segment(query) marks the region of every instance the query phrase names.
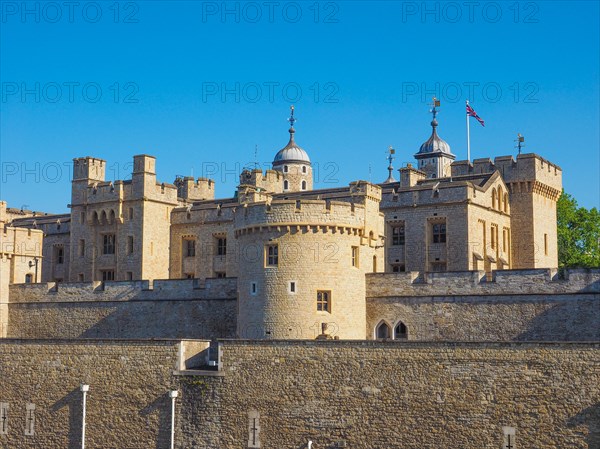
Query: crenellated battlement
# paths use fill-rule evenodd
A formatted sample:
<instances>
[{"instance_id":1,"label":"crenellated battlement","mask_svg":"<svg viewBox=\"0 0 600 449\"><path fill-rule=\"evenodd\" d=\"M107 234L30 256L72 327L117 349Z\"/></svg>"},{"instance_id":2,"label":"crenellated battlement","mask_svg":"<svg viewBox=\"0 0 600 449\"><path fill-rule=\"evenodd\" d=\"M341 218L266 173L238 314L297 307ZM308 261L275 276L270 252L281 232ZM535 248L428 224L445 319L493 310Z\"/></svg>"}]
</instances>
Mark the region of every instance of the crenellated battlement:
<instances>
[{"instance_id":1,"label":"crenellated battlement","mask_svg":"<svg viewBox=\"0 0 600 449\"><path fill-rule=\"evenodd\" d=\"M172 224L188 224L192 223L199 224L217 222L232 221L236 210L241 207L237 203L229 202L224 204L220 203L216 200L215 202L210 202L206 204L202 204L195 206L182 207L174 208L172 212Z\"/></svg>"},{"instance_id":2,"label":"crenellated battlement","mask_svg":"<svg viewBox=\"0 0 600 449\"><path fill-rule=\"evenodd\" d=\"M256 203L244 205L236 210L235 219L235 226L237 230L259 226L266 226L271 224L282 225L310 225L331 226L339 228L359 228L364 226L365 218L365 209L364 205L340 201L326 200L274 200L270 203Z\"/></svg>"},{"instance_id":3,"label":"crenellated battlement","mask_svg":"<svg viewBox=\"0 0 600 449\"><path fill-rule=\"evenodd\" d=\"M215 189L215 183L213 179L205 178L201 177L196 179L192 177L179 177L175 179L174 184L177 188L177 193L178 197L188 201L198 201L214 199Z\"/></svg>"},{"instance_id":4,"label":"crenellated battlement","mask_svg":"<svg viewBox=\"0 0 600 449\"><path fill-rule=\"evenodd\" d=\"M243 170L240 176L240 184L238 191L243 190L245 187L250 186L265 190L265 191L278 193L282 191L283 181L284 175L280 171L268 169L263 172L261 169L255 169L251 170Z\"/></svg>"},{"instance_id":5,"label":"crenellated battlement","mask_svg":"<svg viewBox=\"0 0 600 449\"><path fill-rule=\"evenodd\" d=\"M560 193L562 186L562 172L561 168L538 155L533 153L518 155L516 161L511 155L495 157L493 161L489 158L476 159L471 163L467 161L456 161L451 166L451 172L453 177L468 175L489 173L498 170L507 185L514 185L513 190L517 189L521 190L526 188L532 191L553 197ZM547 188L540 188L541 184Z\"/></svg>"},{"instance_id":6,"label":"crenellated battlement","mask_svg":"<svg viewBox=\"0 0 600 449\"><path fill-rule=\"evenodd\" d=\"M547 295L573 293L600 293L600 269L572 269L566 271L564 278L560 278L556 270L552 269L534 269L530 270L502 270L494 271L490 281L484 271L444 272L433 272L377 273L367 274L367 297L378 297L447 296L528 295Z\"/></svg>"},{"instance_id":7,"label":"crenellated battlement","mask_svg":"<svg viewBox=\"0 0 600 449\"><path fill-rule=\"evenodd\" d=\"M117 181L113 182L96 182L87 186L87 194L86 198L88 204L101 203L111 201L123 200L123 199L132 197L132 187L130 181Z\"/></svg>"},{"instance_id":8,"label":"crenellated battlement","mask_svg":"<svg viewBox=\"0 0 600 449\"><path fill-rule=\"evenodd\" d=\"M16 284L10 285L10 303L76 302L89 302L145 300L218 300L235 299L237 295L237 278L209 278L202 281L195 279L140 281L120 281L65 283L52 282L32 284Z\"/></svg>"}]
</instances>

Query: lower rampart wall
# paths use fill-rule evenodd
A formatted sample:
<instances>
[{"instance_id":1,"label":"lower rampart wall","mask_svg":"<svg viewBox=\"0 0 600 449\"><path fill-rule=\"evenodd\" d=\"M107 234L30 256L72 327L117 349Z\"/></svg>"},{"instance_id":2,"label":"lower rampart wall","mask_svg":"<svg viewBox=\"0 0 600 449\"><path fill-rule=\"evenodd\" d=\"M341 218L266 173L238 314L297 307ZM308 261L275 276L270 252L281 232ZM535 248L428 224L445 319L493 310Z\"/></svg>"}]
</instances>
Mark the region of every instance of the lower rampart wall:
<instances>
[{"instance_id":1,"label":"lower rampart wall","mask_svg":"<svg viewBox=\"0 0 600 449\"><path fill-rule=\"evenodd\" d=\"M177 386L177 379L172 375L178 360L178 341L172 341L52 341L0 340L0 403L8 404L6 427L6 434L0 434L0 447L4 449L66 449L81 448L82 402L81 383L88 384L86 419L86 447L92 449L131 449L168 448L170 439L169 431L171 402L167 392ZM33 435L26 435L25 430L32 430ZM33 411L28 410L28 405L34 407Z\"/></svg>"},{"instance_id":2,"label":"lower rampart wall","mask_svg":"<svg viewBox=\"0 0 600 449\"><path fill-rule=\"evenodd\" d=\"M247 447L255 430L261 449L305 449L310 439L314 448L397 449L431 449L448 448L475 449L503 447L504 427L514 427L513 447L535 449L600 448L600 344L550 343L444 343L313 341L233 341L223 343L223 378L207 378L201 386L189 385L183 388L182 421L183 447L209 449Z\"/></svg>"},{"instance_id":3,"label":"lower rampart wall","mask_svg":"<svg viewBox=\"0 0 600 449\"><path fill-rule=\"evenodd\" d=\"M434 449L450 447L465 449L502 448L505 426L514 428L513 446L533 449L600 448L600 343L464 343L313 341L223 341L221 345L221 372L180 372L180 349L178 341L43 340L20 340L0 339L0 403L8 405L7 433L0 436L0 447L9 449L60 449L81 447L82 399L79 384L87 382L86 447L108 449L169 448L171 407L168 391L177 388L175 443L176 449L214 449L247 448L254 431L262 449L300 449L312 439L314 448L397 449ZM30 403L34 406L33 436L23 432L31 427ZM198 341L200 350L207 344Z\"/></svg>"},{"instance_id":4,"label":"lower rampart wall","mask_svg":"<svg viewBox=\"0 0 600 449\"><path fill-rule=\"evenodd\" d=\"M236 334L237 302L234 298L215 300L145 300L78 302L10 303L8 307L9 314L8 337L13 338L188 338L205 339L234 337Z\"/></svg>"}]
</instances>

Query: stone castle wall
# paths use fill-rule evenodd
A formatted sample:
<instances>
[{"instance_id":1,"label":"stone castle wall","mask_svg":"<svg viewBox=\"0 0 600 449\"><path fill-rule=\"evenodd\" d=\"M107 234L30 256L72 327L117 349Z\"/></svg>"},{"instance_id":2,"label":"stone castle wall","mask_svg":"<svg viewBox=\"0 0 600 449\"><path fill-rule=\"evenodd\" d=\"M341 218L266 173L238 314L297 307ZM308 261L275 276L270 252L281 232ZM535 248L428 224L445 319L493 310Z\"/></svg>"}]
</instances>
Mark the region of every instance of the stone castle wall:
<instances>
[{"instance_id":1,"label":"stone castle wall","mask_svg":"<svg viewBox=\"0 0 600 449\"><path fill-rule=\"evenodd\" d=\"M494 279L487 282L485 272L428 273L422 276L417 273L367 274L367 338L376 338L376 328L385 322L392 331L400 322L406 326L408 340L436 341L600 341L600 270L571 270L566 273L568 279L559 280L553 270L503 270L494 272Z\"/></svg>"},{"instance_id":2,"label":"stone castle wall","mask_svg":"<svg viewBox=\"0 0 600 449\"><path fill-rule=\"evenodd\" d=\"M464 449L501 448L504 436L503 427L514 427L517 440L512 439L513 447L554 449L599 447L600 443L600 373L593 368L600 363L600 344L469 343L408 343L388 342L224 341L222 350L223 378L206 378L207 385L197 389L191 385L184 387L182 413L183 447L208 448L252 447L247 444L256 425L261 449L304 448L310 439L316 448L346 447L359 449L390 448L414 449L454 447Z\"/></svg>"},{"instance_id":3,"label":"stone castle wall","mask_svg":"<svg viewBox=\"0 0 600 449\"><path fill-rule=\"evenodd\" d=\"M132 449L169 447L170 433L169 429L171 401L168 395L169 390L177 387L177 379L172 375L178 360L178 341L79 341L0 340L0 403L8 404L7 421L7 435L0 434L0 447L8 449L60 449L81 447L82 405L81 382L91 386L87 396L86 425L86 447L108 449ZM28 404L33 404L33 435L24 435L31 424L27 410Z\"/></svg>"},{"instance_id":4,"label":"stone castle wall","mask_svg":"<svg viewBox=\"0 0 600 449\"><path fill-rule=\"evenodd\" d=\"M8 336L14 338L211 338L235 336L237 320L236 279L209 279L202 283L195 280L176 280L154 281L151 285L149 281L59 284L52 283L42 284L10 285L10 303L8 307Z\"/></svg>"},{"instance_id":5,"label":"stone castle wall","mask_svg":"<svg viewBox=\"0 0 600 449\"><path fill-rule=\"evenodd\" d=\"M175 448L217 449L247 447L254 431L262 449L302 449L311 439L314 448L375 448L414 449L452 447L464 449L499 448L506 442L504 427L512 427L516 438L511 441L515 447L553 449L598 447L600 443L600 374L596 368L600 363L600 343L446 343L302 341L221 341L221 372L181 371L181 341L37 340L0 340L0 403L8 404L8 433L0 436L0 446L12 449L81 447L81 382L91 385L87 399L86 447L109 449L163 448L169 445L171 412L168 391L177 388ZM28 404L34 404L34 435L26 436ZM201 352L207 345L197 341L196 350ZM193 356L184 347L184 358Z\"/></svg>"}]
</instances>

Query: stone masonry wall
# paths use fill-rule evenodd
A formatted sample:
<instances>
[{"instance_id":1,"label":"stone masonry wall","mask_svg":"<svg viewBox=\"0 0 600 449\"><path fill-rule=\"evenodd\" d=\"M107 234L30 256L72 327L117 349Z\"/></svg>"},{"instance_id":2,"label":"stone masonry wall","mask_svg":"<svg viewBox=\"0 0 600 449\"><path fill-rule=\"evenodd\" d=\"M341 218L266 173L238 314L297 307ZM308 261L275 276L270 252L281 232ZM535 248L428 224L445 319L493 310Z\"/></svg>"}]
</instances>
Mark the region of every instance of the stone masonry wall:
<instances>
[{"instance_id":1,"label":"stone masonry wall","mask_svg":"<svg viewBox=\"0 0 600 449\"><path fill-rule=\"evenodd\" d=\"M600 435L600 343L454 343L303 341L222 341L221 346L221 372L177 371L181 366L179 341L19 340L0 340L0 403L8 405L7 435L0 435L0 447L8 449L60 449L81 447L82 382L91 385L87 400L86 448L95 449L139 449L168 447L171 416L169 390L176 389L181 393L176 403L176 449L221 449L259 447L263 449L303 449L311 439L314 448L399 449L435 449L449 447L465 449L496 449L502 447L505 426L515 428L514 447L533 449L599 448ZM34 435L24 435L29 426L27 404L34 404ZM257 432L257 445L248 445L252 432Z\"/></svg>"},{"instance_id":2,"label":"stone masonry wall","mask_svg":"<svg viewBox=\"0 0 600 449\"><path fill-rule=\"evenodd\" d=\"M222 279L210 279L200 283L196 280L179 280L155 281L151 284L147 281L57 284L52 283L19 285L10 285L10 302L8 306L8 336L15 338L220 338L235 336L237 321L236 278Z\"/></svg>"},{"instance_id":3,"label":"stone masonry wall","mask_svg":"<svg viewBox=\"0 0 600 449\"><path fill-rule=\"evenodd\" d=\"M151 342L133 341L46 341L0 340L0 403L8 404L7 435L0 434L0 448L5 449L72 449L81 447L82 403L81 382L91 385L87 396L86 425L86 447L92 449L140 449L169 447L171 402L167 392L177 386L173 373L178 361L178 341L155 341ZM31 424L27 410L28 403L34 405L33 435L24 435Z\"/></svg>"},{"instance_id":4,"label":"stone masonry wall","mask_svg":"<svg viewBox=\"0 0 600 449\"><path fill-rule=\"evenodd\" d=\"M494 273L494 281L486 282L485 272L428 273L423 276L413 273L367 274L367 338L372 339L376 337L376 328L382 323L386 323L392 331L401 322L406 326L408 340L436 341L600 341L600 270L569 270L567 280L558 280L551 270L502 270Z\"/></svg>"},{"instance_id":5,"label":"stone masonry wall","mask_svg":"<svg viewBox=\"0 0 600 449\"><path fill-rule=\"evenodd\" d=\"M596 368L600 363L600 344L470 343L428 343L309 341L225 341L222 346L223 378L207 377L201 386L189 385L183 388L182 422L183 447L208 449L254 447L247 445L256 424L261 449L303 449L311 439L315 448L346 447L356 449L392 448L413 449L459 448L464 449L497 449L503 447L503 427L514 427L517 434L512 447L535 449L600 448L600 373ZM259 418L256 422L249 420L250 416Z\"/></svg>"}]
</instances>

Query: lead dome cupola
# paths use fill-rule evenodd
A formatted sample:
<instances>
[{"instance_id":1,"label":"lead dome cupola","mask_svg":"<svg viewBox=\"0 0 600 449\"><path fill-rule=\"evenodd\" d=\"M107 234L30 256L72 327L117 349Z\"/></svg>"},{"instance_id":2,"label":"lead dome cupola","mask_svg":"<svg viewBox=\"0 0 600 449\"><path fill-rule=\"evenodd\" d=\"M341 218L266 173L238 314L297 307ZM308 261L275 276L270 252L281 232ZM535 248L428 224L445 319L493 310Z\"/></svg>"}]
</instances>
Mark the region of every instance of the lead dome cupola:
<instances>
[{"instance_id":1,"label":"lead dome cupola","mask_svg":"<svg viewBox=\"0 0 600 449\"><path fill-rule=\"evenodd\" d=\"M294 125L296 120L294 116L294 105L291 108L291 115L288 120L291 124L289 131L290 136L288 144L277 153L273 161L273 166L281 165L287 163L299 162L301 163L310 164L310 159L306 151L296 144L294 137L295 132Z\"/></svg>"}]
</instances>

